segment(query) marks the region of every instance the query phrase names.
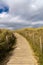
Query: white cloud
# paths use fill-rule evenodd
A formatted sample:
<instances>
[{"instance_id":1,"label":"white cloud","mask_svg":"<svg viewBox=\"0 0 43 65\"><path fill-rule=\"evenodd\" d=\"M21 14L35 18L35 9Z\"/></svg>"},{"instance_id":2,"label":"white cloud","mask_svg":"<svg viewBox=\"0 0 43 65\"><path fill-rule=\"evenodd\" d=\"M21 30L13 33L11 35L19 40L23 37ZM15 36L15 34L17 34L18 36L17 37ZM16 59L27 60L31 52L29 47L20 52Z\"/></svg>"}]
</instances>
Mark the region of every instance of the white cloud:
<instances>
[{"instance_id":1,"label":"white cloud","mask_svg":"<svg viewBox=\"0 0 43 65\"><path fill-rule=\"evenodd\" d=\"M2 12L4 13L0 14L0 18L5 18L9 17L9 13L8 15L6 12Z\"/></svg>"},{"instance_id":2,"label":"white cloud","mask_svg":"<svg viewBox=\"0 0 43 65\"><path fill-rule=\"evenodd\" d=\"M21 17L19 16L16 16L12 17L9 21L9 22L18 23L26 23L26 20L21 19Z\"/></svg>"},{"instance_id":3,"label":"white cloud","mask_svg":"<svg viewBox=\"0 0 43 65\"><path fill-rule=\"evenodd\" d=\"M43 21L36 21L38 22L33 22L30 24L34 25L39 24L43 24Z\"/></svg>"},{"instance_id":4,"label":"white cloud","mask_svg":"<svg viewBox=\"0 0 43 65\"><path fill-rule=\"evenodd\" d=\"M3 12L4 13L0 14L0 23L1 23L4 22L2 23L9 22L9 20L10 20L12 16L7 13Z\"/></svg>"}]
</instances>

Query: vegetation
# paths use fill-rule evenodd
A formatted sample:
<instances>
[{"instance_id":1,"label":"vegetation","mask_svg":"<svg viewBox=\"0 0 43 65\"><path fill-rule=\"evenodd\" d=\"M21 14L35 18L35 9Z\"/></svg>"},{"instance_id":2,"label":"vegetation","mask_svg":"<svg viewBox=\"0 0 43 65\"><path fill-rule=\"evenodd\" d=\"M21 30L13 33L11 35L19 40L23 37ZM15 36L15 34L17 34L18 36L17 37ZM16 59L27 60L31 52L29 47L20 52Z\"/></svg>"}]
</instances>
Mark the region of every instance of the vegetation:
<instances>
[{"instance_id":1,"label":"vegetation","mask_svg":"<svg viewBox=\"0 0 43 65\"><path fill-rule=\"evenodd\" d=\"M43 29L25 29L16 31L17 32L25 37L26 37L26 38L29 42L31 46L35 53L35 55L38 61L39 65L43 65Z\"/></svg>"},{"instance_id":2,"label":"vegetation","mask_svg":"<svg viewBox=\"0 0 43 65\"><path fill-rule=\"evenodd\" d=\"M4 30L0 29L0 61L6 52L7 53L15 43L16 39L16 38L12 32L8 30Z\"/></svg>"}]
</instances>

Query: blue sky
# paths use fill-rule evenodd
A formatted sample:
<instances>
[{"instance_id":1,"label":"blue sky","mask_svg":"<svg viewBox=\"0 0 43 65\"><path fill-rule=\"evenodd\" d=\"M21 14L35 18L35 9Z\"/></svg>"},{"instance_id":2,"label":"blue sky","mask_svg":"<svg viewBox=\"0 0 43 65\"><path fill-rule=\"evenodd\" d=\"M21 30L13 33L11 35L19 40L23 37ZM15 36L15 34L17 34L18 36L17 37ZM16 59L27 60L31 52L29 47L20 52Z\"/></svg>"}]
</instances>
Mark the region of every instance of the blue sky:
<instances>
[{"instance_id":1,"label":"blue sky","mask_svg":"<svg viewBox=\"0 0 43 65\"><path fill-rule=\"evenodd\" d=\"M1 12L0 15L0 23L2 23L4 24L2 25L6 25L3 23L14 23L19 24L30 27L32 27L37 26L35 27L40 26L42 25L43 27L43 0L0 0L0 12ZM2 13L1 11L2 10Z\"/></svg>"}]
</instances>

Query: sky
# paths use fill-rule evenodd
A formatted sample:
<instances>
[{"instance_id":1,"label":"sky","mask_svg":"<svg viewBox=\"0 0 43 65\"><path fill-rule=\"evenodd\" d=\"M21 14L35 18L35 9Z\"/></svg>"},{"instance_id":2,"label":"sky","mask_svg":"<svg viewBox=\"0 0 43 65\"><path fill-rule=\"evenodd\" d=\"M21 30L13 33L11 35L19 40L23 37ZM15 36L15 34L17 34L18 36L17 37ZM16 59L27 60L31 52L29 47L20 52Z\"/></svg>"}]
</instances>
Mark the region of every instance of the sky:
<instances>
[{"instance_id":1,"label":"sky","mask_svg":"<svg viewBox=\"0 0 43 65\"><path fill-rule=\"evenodd\" d=\"M15 27L16 24L16 28L25 27L38 27L43 26L43 0L0 0L0 27L5 27L3 28L7 27L5 28L9 27L11 30L14 26ZM12 26L13 26L13 27L12 28Z\"/></svg>"}]
</instances>

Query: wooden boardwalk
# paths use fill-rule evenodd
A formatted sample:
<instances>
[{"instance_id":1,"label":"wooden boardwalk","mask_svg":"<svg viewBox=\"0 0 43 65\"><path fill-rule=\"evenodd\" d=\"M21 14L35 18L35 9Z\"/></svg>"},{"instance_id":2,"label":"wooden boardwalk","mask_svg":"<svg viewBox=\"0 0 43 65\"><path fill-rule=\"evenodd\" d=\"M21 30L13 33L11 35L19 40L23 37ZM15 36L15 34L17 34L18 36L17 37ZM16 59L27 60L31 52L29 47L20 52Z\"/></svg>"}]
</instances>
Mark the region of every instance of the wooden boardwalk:
<instances>
[{"instance_id":1,"label":"wooden boardwalk","mask_svg":"<svg viewBox=\"0 0 43 65\"><path fill-rule=\"evenodd\" d=\"M10 57L9 62L5 65L38 65L36 59L35 60L34 55L32 50L27 40L22 36L17 33L15 33L15 35L17 39L17 48L13 51L13 55Z\"/></svg>"}]
</instances>

